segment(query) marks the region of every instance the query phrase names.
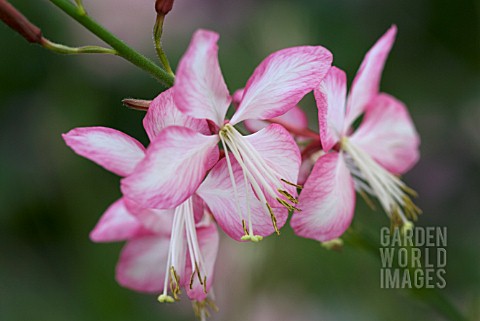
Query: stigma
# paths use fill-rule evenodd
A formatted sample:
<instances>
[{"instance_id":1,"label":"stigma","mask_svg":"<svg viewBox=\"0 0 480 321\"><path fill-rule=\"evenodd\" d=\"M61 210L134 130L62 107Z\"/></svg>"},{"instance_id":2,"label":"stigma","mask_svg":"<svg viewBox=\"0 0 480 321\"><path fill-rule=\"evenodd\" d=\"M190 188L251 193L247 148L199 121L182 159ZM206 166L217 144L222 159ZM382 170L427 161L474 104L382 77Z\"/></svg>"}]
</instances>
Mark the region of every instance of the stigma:
<instances>
[{"instance_id":1,"label":"stigma","mask_svg":"<svg viewBox=\"0 0 480 321\"><path fill-rule=\"evenodd\" d=\"M276 235L280 234L277 224L277 219L273 210L278 204L284 207L290 212L297 211L302 211L297 207L298 199L291 193L296 194L296 189L302 187L285 179L260 156L258 152L245 137L241 135L233 125L226 123L220 130L219 135L224 150L236 204L237 210L239 214L239 222L243 228L244 234L241 239L245 241L260 242L264 237L255 234L252 221L251 204L252 197L258 199L262 205L265 215L269 215ZM241 211L239 195L229 155L231 153L241 168L245 185L246 214ZM295 192L288 192L292 189L295 188Z\"/></svg>"},{"instance_id":2,"label":"stigma","mask_svg":"<svg viewBox=\"0 0 480 321\"><path fill-rule=\"evenodd\" d=\"M419 214L421 214L421 210L416 206L412 200L413 197L417 197L417 193L397 177L378 164L370 155L350 142L347 137L343 137L341 143L341 148L346 154L346 162L354 180L356 189L371 207L374 207L372 202L369 200L368 195L376 196L382 207L391 221L393 227L399 227L408 228L413 225L411 221L417 220Z\"/></svg>"}]
</instances>

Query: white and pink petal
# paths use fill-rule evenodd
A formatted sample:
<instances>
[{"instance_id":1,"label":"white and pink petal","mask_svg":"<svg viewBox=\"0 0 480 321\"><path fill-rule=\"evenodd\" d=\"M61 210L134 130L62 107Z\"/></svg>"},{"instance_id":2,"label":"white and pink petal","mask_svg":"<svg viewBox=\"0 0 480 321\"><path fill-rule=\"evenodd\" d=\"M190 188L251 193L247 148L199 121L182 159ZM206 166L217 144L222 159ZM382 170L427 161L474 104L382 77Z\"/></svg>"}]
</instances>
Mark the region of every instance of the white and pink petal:
<instances>
[{"instance_id":1,"label":"white and pink petal","mask_svg":"<svg viewBox=\"0 0 480 321\"><path fill-rule=\"evenodd\" d=\"M299 203L302 208L302 212L294 213L290 223L295 233L299 236L312 239L323 242L331 240L340 237L350 225L353 217L355 205L355 196L354 183L341 153L331 152L319 158L313 169L311 174L307 180L299 197Z\"/></svg>"},{"instance_id":2,"label":"white and pink petal","mask_svg":"<svg viewBox=\"0 0 480 321\"><path fill-rule=\"evenodd\" d=\"M365 110L372 99L378 94L380 85L381 76L386 60L395 40L397 29L395 25L394 25L383 35L367 53L353 81L347 103L345 130L347 130L350 126Z\"/></svg>"},{"instance_id":3,"label":"white and pink petal","mask_svg":"<svg viewBox=\"0 0 480 321\"><path fill-rule=\"evenodd\" d=\"M159 94L150 104L145 117L143 121L144 127L150 140L153 141L160 131L169 126L181 126L189 128L206 135L209 134L209 130L207 122L202 119L196 119L182 113L176 106L174 100L174 94L175 86Z\"/></svg>"},{"instance_id":4,"label":"white and pink petal","mask_svg":"<svg viewBox=\"0 0 480 321\"><path fill-rule=\"evenodd\" d=\"M210 293L214 277L214 269L219 246L219 234L216 226L212 221L209 224L198 228L196 230L199 248L202 256L203 261L201 265L203 269L201 276L206 278L206 284L205 289L197 277L193 278L192 288L190 288L190 279L186 276L185 280L185 288L188 296L191 300L200 301L205 300ZM191 276L193 272L191 264L187 264L185 271L185 275L187 276Z\"/></svg>"},{"instance_id":5,"label":"white and pink petal","mask_svg":"<svg viewBox=\"0 0 480 321\"><path fill-rule=\"evenodd\" d=\"M217 33L205 30L198 30L194 34L189 47L179 63L176 76L175 85L175 102L179 110L188 115L194 118L201 119L209 119L216 123L218 126L222 126L228 108L230 104L231 100L228 90L222 75L218 60L218 48L217 44L219 37Z\"/></svg>"},{"instance_id":6,"label":"white and pink petal","mask_svg":"<svg viewBox=\"0 0 480 321\"><path fill-rule=\"evenodd\" d=\"M120 176L126 176L132 173L137 164L142 160L145 154L145 147L135 139L117 130L104 127L84 127L73 129L62 136L68 146L70 147L79 155L89 159L110 171Z\"/></svg>"},{"instance_id":7,"label":"white and pink petal","mask_svg":"<svg viewBox=\"0 0 480 321\"><path fill-rule=\"evenodd\" d=\"M113 242L126 240L139 235L146 233L140 221L130 213L126 206L123 197L112 204L104 213L90 234L90 239L95 242Z\"/></svg>"},{"instance_id":8,"label":"white and pink petal","mask_svg":"<svg viewBox=\"0 0 480 321\"><path fill-rule=\"evenodd\" d=\"M303 46L284 49L276 52L270 55L257 67L247 83L238 108L231 120L232 124L248 119L257 119L264 120L277 117L285 113L296 106L299 101L309 92L313 90L318 85L330 68L332 60L332 55L328 50L320 46Z\"/></svg>"},{"instance_id":9,"label":"white and pink petal","mask_svg":"<svg viewBox=\"0 0 480 321\"><path fill-rule=\"evenodd\" d=\"M129 212L144 229L150 232L160 236L160 235L169 237L171 235L172 229L173 218L175 213L175 209L163 209L144 208L134 201L130 199L124 197L124 201L125 205Z\"/></svg>"},{"instance_id":10,"label":"white and pink petal","mask_svg":"<svg viewBox=\"0 0 480 321\"><path fill-rule=\"evenodd\" d=\"M217 144L219 136L206 136L184 127L170 126L162 131L149 146L145 158L138 166L132 175L122 180L122 191L126 197L138 203L140 207L167 209L177 207L193 194L205 176L206 172L217 162L219 155Z\"/></svg>"},{"instance_id":11,"label":"white and pink petal","mask_svg":"<svg viewBox=\"0 0 480 321\"><path fill-rule=\"evenodd\" d=\"M318 110L318 117L321 143L324 151L327 152L339 141L344 132L345 105L346 97L346 75L344 71L336 67L332 67L318 87L314 90L314 94Z\"/></svg>"},{"instance_id":12,"label":"white and pink petal","mask_svg":"<svg viewBox=\"0 0 480 321\"><path fill-rule=\"evenodd\" d=\"M267 236L275 232L270 216L266 208L256 197L250 185L245 183L242 170L235 158L230 155L233 174L235 179L236 191L233 188L229 174L226 158L221 159L210 172L197 191L198 195L204 200L215 218L217 222L224 232L232 238L238 241L245 235L242 224L242 220L248 223L248 213L250 208L251 219L253 227L254 235ZM288 211L282 207L280 208L274 208L278 228L281 228L285 223L288 216Z\"/></svg>"},{"instance_id":13,"label":"white and pink petal","mask_svg":"<svg viewBox=\"0 0 480 321\"><path fill-rule=\"evenodd\" d=\"M121 252L119 261L116 267L116 279L119 284L127 288L137 291L155 293L163 291L166 269L167 259L170 240L169 237L154 235L148 235L139 238L135 238L127 242Z\"/></svg>"},{"instance_id":14,"label":"white and pink petal","mask_svg":"<svg viewBox=\"0 0 480 321\"><path fill-rule=\"evenodd\" d=\"M403 174L416 164L419 158L419 149L420 139L412 120L405 105L390 95L384 94L379 94L370 104L366 113L360 126L350 139L351 143L362 149L387 170L394 174Z\"/></svg>"},{"instance_id":15,"label":"white and pink petal","mask_svg":"<svg viewBox=\"0 0 480 321\"><path fill-rule=\"evenodd\" d=\"M280 125L276 124L272 124L267 127L254 134L244 137L244 140L255 150L266 165L269 170L273 170L280 183L282 179L295 184L297 183L298 176L301 163L301 156L298 146L290 134ZM291 195L296 196L297 194L296 188L288 184L284 184L284 189L288 191Z\"/></svg>"}]
</instances>

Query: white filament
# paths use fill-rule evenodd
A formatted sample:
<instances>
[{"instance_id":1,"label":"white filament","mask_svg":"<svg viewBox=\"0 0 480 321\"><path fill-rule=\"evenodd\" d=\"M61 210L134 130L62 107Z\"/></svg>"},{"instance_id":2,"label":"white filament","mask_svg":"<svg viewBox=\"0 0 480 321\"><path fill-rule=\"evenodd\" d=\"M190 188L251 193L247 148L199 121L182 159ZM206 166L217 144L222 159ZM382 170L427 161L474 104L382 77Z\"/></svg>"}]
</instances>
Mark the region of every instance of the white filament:
<instances>
[{"instance_id":1,"label":"white filament","mask_svg":"<svg viewBox=\"0 0 480 321\"><path fill-rule=\"evenodd\" d=\"M347 164L354 178L355 184L357 188L377 197L384 210L391 219L394 210L396 210L405 225L408 221L402 209L406 206L405 200L409 196L405 193L406 185L400 179L389 172L381 166L367 153L350 142L347 138L343 138L342 143L343 150L350 156L353 163L353 165L347 156Z\"/></svg>"}]
</instances>

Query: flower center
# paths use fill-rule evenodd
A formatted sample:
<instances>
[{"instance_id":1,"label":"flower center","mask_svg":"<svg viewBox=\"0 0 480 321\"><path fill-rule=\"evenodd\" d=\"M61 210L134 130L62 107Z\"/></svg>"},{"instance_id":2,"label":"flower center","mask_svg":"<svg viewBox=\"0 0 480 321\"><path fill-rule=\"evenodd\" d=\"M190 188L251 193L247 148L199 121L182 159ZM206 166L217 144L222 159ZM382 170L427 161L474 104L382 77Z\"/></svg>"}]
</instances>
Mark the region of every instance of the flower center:
<instances>
[{"instance_id":1,"label":"flower center","mask_svg":"<svg viewBox=\"0 0 480 321\"><path fill-rule=\"evenodd\" d=\"M277 220L272 207L272 202L276 202L288 209L290 211L302 211L296 207L299 200L286 190L294 188L301 188L302 187L284 179L270 166L265 161L256 150L231 124L227 123L220 130L219 135L225 154L230 177L236 200L237 211L245 234L241 239L257 242L264 238L254 234L250 204L252 195L260 201L264 209L266 214L270 216L275 232L279 235L280 233L277 224ZM245 215L241 209L239 195L231 163L229 156L229 152L231 152L241 168L245 185L246 220Z\"/></svg>"},{"instance_id":2,"label":"flower center","mask_svg":"<svg viewBox=\"0 0 480 321\"><path fill-rule=\"evenodd\" d=\"M347 153L345 158L349 169L354 179L356 189L372 208L373 204L368 198L368 194L377 197L383 209L391 219L392 225L397 226L411 227L412 223L408 220L416 220L421 211L413 202L410 197L417 197L416 192L410 188L396 176L389 172L380 165L367 153L350 142L347 137L343 137L341 143L342 149Z\"/></svg>"},{"instance_id":3,"label":"flower center","mask_svg":"<svg viewBox=\"0 0 480 321\"><path fill-rule=\"evenodd\" d=\"M166 269L163 293L158 297L158 301L171 303L179 300L181 280L181 275L178 274L178 271L184 271L186 255L186 249L188 249L192 271L189 286L192 290L196 278L203 288L203 292L207 293L207 278L204 267L204 261L199 247L195 224L192 198L188 198L185 202L178 206L175 210ZM172 296L168 295L169 289Z\"/></svg>"}]
</instances>

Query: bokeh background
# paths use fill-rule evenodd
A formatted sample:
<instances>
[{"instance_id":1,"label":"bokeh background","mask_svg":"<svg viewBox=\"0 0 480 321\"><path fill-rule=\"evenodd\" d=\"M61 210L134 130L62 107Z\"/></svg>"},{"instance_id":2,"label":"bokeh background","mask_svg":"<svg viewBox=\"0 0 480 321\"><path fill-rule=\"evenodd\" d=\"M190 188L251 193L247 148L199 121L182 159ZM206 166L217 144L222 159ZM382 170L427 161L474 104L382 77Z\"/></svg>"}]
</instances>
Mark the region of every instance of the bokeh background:
<instances>
[{"instance_id":1,"label":"bokeh background","mask_svg":"<svg viewBox=\"0 0 480 321\"><path fill-rule=\"evenodd\" d=\"M93 244L87 237L103 210L120 195L117 177L89 161L75 155L62 141L61 134L75 127L101 125L119 129L147 143L147 138L141 126L142 112L127 110L120 102L125 97L152 99L163 89L156 81L117 57L83 56L59 56L27 43L4 26L0 27L0 321L45 320L194 320L187 300L175 305L159 305L153 295L139 294L120 287L114 280L114 268L122 244ZM403 179L420 193L418 204L424 211L419 226L448 226L448 245L447 286L442 292L472 320L480 320L480 3L475 0L415 0L393 1L367 0L263 0L212 0L196 1L178 0L166 21L164 45L174 66L183 53L194 30L207 27L220 33L220 61L226 81L231 91L243 86L256 65L268 54L283 47L306 44L322 44L334 52L334 64L347 71L350 82L365 53L391 24L398 24L399 34L383 74L382 89L404 101L408 106L422 139L420 163ZM380 288L378 259L363 250L348 246L340 253L325 250L316 242L295 237L287 225L280 237L270 237L259 244L239 244L223 236L218 260L215 289L220 312L215 315L215 320L444 320L442 316L423 303L413 299L408 290L386 290ZM153 0L84 0L86 7L92 16L133 46L155 60L150 31L154 20ZM48 39L70 45L100 43L46 0L36 1L10 0L41 28ZM381 227L389 224L384 213L371 211L360 199L354 223L377 240ZM309 95L301 103L311 116L311 126L316 127L315 104Z\"/></svg>"}]
</instances>

